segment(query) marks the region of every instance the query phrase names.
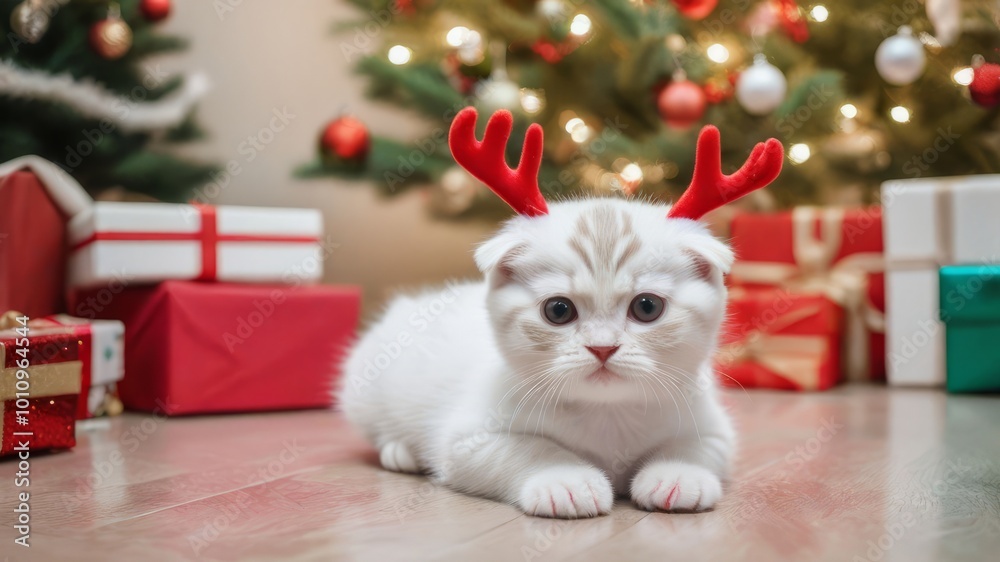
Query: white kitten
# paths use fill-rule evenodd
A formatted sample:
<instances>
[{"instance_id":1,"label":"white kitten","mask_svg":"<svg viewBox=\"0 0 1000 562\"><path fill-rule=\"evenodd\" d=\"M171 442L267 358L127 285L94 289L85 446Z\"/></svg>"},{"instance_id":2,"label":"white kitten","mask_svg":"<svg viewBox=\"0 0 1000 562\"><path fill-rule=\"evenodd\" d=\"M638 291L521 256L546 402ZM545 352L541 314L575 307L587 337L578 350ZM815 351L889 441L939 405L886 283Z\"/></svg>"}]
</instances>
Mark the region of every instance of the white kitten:
<instances>
[{"instance_id":1,"label":"white kitten","mask_svg":"<svg viewBox=\"0 0 1000 562\"><path fill-rule=\"evenodd\" d=\"M733 262L732 252L695 220L665 219L667 206L617 199L594 199L552 204L548 215L514 217L474 254L486 281L451 285L444 290L396 299L350 354L339 403L349 420L362 429L379 450L382 465L389 470L427 473L438 482L461 491L512 503L528 514L558 517L589 517L610 512L615 494L628 496L646 510L701 510L713 507L720 498L734 449L734 431L718 398L711 360L725 307L723 276Z\"/></svg>"}]
</instances>

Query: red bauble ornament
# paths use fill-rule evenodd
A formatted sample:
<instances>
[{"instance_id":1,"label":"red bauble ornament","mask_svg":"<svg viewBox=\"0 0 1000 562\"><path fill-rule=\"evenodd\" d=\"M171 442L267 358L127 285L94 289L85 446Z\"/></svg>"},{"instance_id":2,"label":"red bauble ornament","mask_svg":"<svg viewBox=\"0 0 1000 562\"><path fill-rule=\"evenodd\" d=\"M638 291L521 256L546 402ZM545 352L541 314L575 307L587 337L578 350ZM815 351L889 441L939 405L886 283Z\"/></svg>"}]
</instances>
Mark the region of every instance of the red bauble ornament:
<instances>
[{"instance_id":1,"label":"red bauble ornament","mask_svg":"<svg viewBox=\"0 0 1000 562\"><path fill-rule=\"evenodd\" d=\"M172 0L141 0L139 7L144 18L152 22L158 22L167 18L170 13L172 6Z\"/></svg>"},{"instance_id":2,"label":"red bauble ornament","mask_svg":"<svg viewBox=\"0 0 1000 562\"><path fill-rule=\"evenodd\" d=\"M131 29L123 19L112 17L98 22L91 27L89 37L91 47L102 57L109 60L114 60L122 57L131 49L133 37Z\"/></svg>"},{"instance_id":3,"label":"red bauble ornament","mask_svg":"<svg viewBox=\"0 0 1000 562\"><path fill-rule=\"evenodd\" d=\"M700 20L705 18L714 10L718 3L718 0L673 0L674 5L681 14L688 18L696 20Z\"/></svg>"},{"instance_id":4,"label":"red bauble ornament","mask_svg":"<svg viewBox=\"0 0 1000 562\"><path fill-rule=\"evenodd\" d=\"M354 117L344 116L336 119L329 123L323 132L320 140L321 148L324 156L352 162L361 162L366 158L370 147L370 134L364 123Z\"/></svg>"},{"instance_id":5,"label":"red bauble ornament","mask_svg":"<svg viewBox=\"0 0 1000 562\"><path fill-rule=\"evenodd\" d=\"M807 22L803 12L800 8L795 0L772 0L772 4L780 22L786 33L792 40L798 43L804 43L810 36Z\"/></svg>"},{"instance_id":6,"label":"red bauble ornament","mask_svg":"<svg viewBox=\"0 0 1000 562\"><path fill-rule=\"evenodd\" d=\"M679 129L685 129L700 121L704 114L707 102L705 93L701 87L687 79L672 82L661 91L657 100L657 106L660 114L668 126Z\"/></svg>"},{"instance_id":7,"label":"red bauble ornament","mask_svg":"<svg viewBox=\"0 0 1000 562\"><path fill-rule=\"evenodd\" d=\"M990 108L1000 104L1000 65L992 63L985 63L973 70L973 79L969 86L969 93L974 102L984 107Z\"/></svg>"}]
</instances>

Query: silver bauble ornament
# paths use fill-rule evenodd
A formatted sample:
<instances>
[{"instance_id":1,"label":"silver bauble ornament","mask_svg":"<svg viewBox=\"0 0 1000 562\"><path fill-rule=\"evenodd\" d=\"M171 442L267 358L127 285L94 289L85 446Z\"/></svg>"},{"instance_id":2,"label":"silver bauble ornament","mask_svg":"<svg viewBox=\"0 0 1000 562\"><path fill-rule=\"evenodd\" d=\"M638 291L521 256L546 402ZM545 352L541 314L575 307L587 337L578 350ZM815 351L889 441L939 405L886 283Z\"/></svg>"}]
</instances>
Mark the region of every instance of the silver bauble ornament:
<instances>
[{"instance_id":1,"label":"silver bauble ornament","mask_svg":"<svg viewBox=\"0 0 1000 562\"><path fill-rule=\"evenodd\" d=\"M779 69L769 63L763 55L757 55L753 65L742 72L737 81L735 89L735 96L740 105L749 113L755 115L765 115L775 110L784 101L787 90L787 82L785 77Z\"/></svg>"},{"instance_id":2,"label":"silver bauble ornament","mask_svg":"<svg viewBox=\"0 0 1000 562\"><path fill-rule=\"evenodd\" d=\"M910 27L904 26L899 29L897 34L884 40L877 49L875 55L875 66L880 76L891 85L901 86L911 84L923 74L926 64L926 58L923 46L913 35Z\"/></svg>"}]
</instances>

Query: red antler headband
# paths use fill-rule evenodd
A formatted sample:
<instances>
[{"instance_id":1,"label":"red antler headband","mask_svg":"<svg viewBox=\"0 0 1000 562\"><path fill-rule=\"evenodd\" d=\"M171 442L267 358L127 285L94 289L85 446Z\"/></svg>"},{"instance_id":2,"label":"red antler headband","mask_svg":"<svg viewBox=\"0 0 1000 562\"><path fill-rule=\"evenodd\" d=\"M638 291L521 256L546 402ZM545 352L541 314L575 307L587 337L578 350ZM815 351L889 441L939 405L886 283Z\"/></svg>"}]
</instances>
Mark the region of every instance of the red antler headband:
<instances>
[{"instance_id":1,"label":"red antler headband","mask_svg":"<svg viewBox=\"0 0 1000 562\"><path fill-rule=\"evenodd\" d=\"M548 207L538 187L537 178L543 151L543 133L539 124L532 124L526 134L519 165L513 170L505 162L505 149L513 126L513 117L509 111L503 110L494 113L488 122L483 140L479 141L475 138L476 110L470 107L460 111L453 121L449 136L449 146L456 161L471 174L484 183L519 214L533 216L548 214ZM697 220L710 211L768 184L779 175L783 161L783 149L781 143L775 138L756 145L746 163L736 172L728 176L721 173L721 143L718 129L713 126L705 126L698 137L694 174L690 186L668 213L667 217Z\"/></svg>"},{"instance_id":2,"label":"red antler headband","mask_svg":"<svg viewBox=\"0 0 1000 562\"><path fill-rule=\"evenodd\" d=\"M708 125L703 128L698 137L695 160L695 168L690 185L680 198L669 210L667 218L683 218L697 220L710 211L771 183L780 173L783 161L783 146L777 139L772 138L755 146L746 162L739 170L728 176L721 174L721 142L719 130L714 126Z\"/></svg>"},{"instance_id":3,"label":"red antler headband","mask_svg":"<svg viewBox=\"0 0 1000 562\"><path fill-rule=\"evenodd\" d=\"M505 149L513 126L513 117L509 111L503 110L495 112L487 124L483 142L475 139L476 109L469 107L459 112L452 123L449 135L449 146L456 161L471 174L484 183L519 214L533 216L548 214L548 208L538 186L537 177L543 155L543 132L540 125L532 124L527 131L519 164L513 171L505 162Z\"/></svg>"}]
</instances>

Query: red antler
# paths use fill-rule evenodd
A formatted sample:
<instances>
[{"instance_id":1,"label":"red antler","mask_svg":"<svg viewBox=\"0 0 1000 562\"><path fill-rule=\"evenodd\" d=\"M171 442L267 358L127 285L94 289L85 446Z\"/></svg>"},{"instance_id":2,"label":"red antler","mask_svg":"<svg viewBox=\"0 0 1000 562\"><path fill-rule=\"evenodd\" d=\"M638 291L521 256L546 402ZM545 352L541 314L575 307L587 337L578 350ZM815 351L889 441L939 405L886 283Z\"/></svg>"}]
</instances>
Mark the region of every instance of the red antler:
<instances>
[{"instance_id":1,"label":"red antler","mask_svg":"<svg viewBox=\"0 0 1000 562\"><path fill-rule=\"evenodd\" d=\"M695 168L691 183L686 191L668 212L668 218L684 218L697 220L710 211L766 185L773 181L780 173L783 161L783 147L777 139L772 138L755 146L745 164L736 172L728 176L723 175L721 169L721 143L719 129L710 125L703 128L699 135L695 160Z\"/></svg>"},{"instance_id":2,"label":"red antler","mask_svg":"<svg viewBox=\"0 0 1000 562\"><path fill-rule=\"evenodd\" d=\"M509 111L503 110L495 112L488 122L483 140L479 142L474 135L477 113L474 108L468 107L459 112L453 121L449 135L449 146L456 162L489 187L519 214L530 216L548 215L548 207L539 189L537 177L543 155L543 132L539 124L532 124L528 129L525 137L520 161L516 169L511 169L505 162L505 150L513 125L513 117Z\"/></svg>"}]
</instances>

